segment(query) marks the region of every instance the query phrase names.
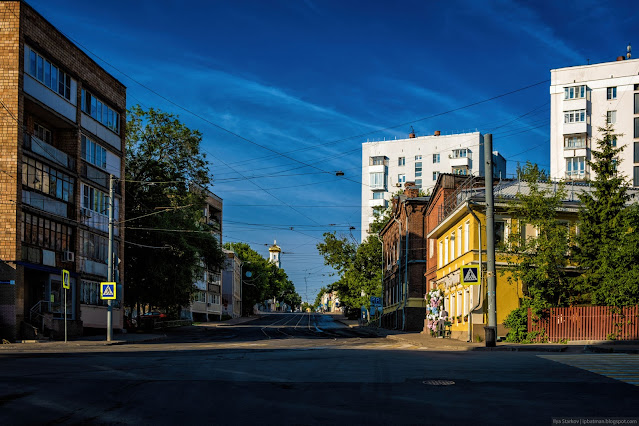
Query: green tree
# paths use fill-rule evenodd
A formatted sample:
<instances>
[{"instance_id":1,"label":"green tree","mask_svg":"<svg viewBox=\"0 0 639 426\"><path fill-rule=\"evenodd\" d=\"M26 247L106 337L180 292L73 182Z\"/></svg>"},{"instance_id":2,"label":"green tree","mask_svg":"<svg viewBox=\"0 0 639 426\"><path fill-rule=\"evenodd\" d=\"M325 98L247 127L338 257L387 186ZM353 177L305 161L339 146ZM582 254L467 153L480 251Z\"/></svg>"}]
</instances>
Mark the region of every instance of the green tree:
<instances>
[{"instance_id":1,"label":"green tree","mask_svg":"<svg viewBox=\"0 0 639 426\"><path fill-rule=\"evenodd\" d=\"M557 212L566 195L564 184L550 185L545 183L546 175L539 167L529 162L517 172L528 191L519 192L508 208L514 220L506 245L502 248L507 256L509 267L504 273L509 273L509 280L514 283L521 283L523 290L523 305L537 310L569 304L574 294L572 279L568 270L570 246L570 230L566 223L557 220ZM536 236L526 235L526 230L530 231L535 230Z\"/></svg>"},{"instance_id":2,"label":"green tree","mask_svg":"<svg viewBox=\"0 0 639 426\"><path fill-rule=\"evenodd\" d=\"M579 290L588 296L593 304L627 304L637 297L620 297L619 290L630 290L620 288L619 272L627 278L623 281L627 283L634 277L635 281L639 280L639 276L633 272L638 258L631 255L630 251L634 246L634 236L628 234L627 230L633 227L631 220L635 213L633 209L627 210L626 205L629 199L628 188L623 175L617 171L618 158L624 147L616 147L616 141L619 134L615 134L612 124L608 124L599 130L603 137L597 140L597 149L591 150L593 159L587 162L596 176L589 184L595 189L591 192L584 192L579 195L582 207L579 213L579 230L575 252L575 259L584 271L579 281Z\"/></svg>"},{"instance_id":3,"label":"green tree","mask_svg":"<svg viewBox=\"0 0 639 426\"><path fill-rule=\"evenodd\" d=\"M283 269L278 268L245 243L238 242L236 243L225 243L225 248L232 250L237 254L240 260L244 263L242 268L243 272L243 315L248 315L252 313L252 309L255 304L263 303L266 299L276 298L294 308L301 304L301 298L296 291L293 283L288 277Z\"/></svg>"},{"instance_id":4,"label":"green tree","mask_svg":"<svg viewBox=\"0 0 639 426\"><path fill-rule=\"evenodd\" d=\"M201 213L204 206L205 192L193 188L205 188L209 182L208 162L200 149L202 136L198 131L189 129L174 116L154 109L144 110L136 106L129 111L126 132L126 195L125 216L126 220L125 267L125 304L139 311L140 304L161 308L176 316L180 308L190 304L194 288L193 284L202 274L202 264L210 268L221 267L224 258L218 242L212 234L212 228L203 222Z\"/></svg>"}]
</instances>

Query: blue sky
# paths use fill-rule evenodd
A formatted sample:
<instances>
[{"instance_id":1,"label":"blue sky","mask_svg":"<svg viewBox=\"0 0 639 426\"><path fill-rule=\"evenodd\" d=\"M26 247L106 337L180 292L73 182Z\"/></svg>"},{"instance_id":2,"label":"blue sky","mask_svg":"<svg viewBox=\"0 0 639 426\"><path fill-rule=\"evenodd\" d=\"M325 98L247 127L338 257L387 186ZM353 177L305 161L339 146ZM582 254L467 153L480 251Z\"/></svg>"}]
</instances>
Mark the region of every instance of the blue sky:
<instances>
[{"instance_id":1,"label":"blue sky","mask_svg":"<svg viewBox=\"0 0 639 426\"><path fill-rule=\"evenodd\" d=\"M215 185L213 191L224 199L224 241L245 241L267 257L267 245L275 239L283 249L282 264L304 299L308 282L308 297L312 302L318 289L334 280L315 248L323 232L334 230L348 237L351 225L354 239L360 236L361 142L408 136L411 121L418 135L476 130L493 133L493 144L508 160L508 173L513 173L518 162L532 161L549 168L549 69L613 60L624 53L627 43L635 40L639 56L639 39L633 40L639 26L639 6L633 1L430 1L322 1L316 0L194 1L150 0L95 2L68 0L29 0L30 4L64 33L89 50L96 61L127 86L128 106L138 104L175 113L188 125L204 132L203 146L211 159ZM424 120L422 119L541 82L545 83L486 103ZM285 156L278 155L209 124L217 125ZM336 170L345 171L344 179L334 176ZM140 82L171 102L140 86ZM175 104L197 113L195 117Z\"/></svg>"}]
</instances>

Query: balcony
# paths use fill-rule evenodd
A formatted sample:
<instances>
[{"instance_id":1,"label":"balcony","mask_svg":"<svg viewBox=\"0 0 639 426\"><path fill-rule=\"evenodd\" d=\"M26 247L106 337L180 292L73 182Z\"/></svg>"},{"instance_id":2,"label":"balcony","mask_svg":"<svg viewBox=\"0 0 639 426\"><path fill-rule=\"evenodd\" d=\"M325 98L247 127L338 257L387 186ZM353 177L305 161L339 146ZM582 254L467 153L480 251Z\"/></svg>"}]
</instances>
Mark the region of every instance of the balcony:
<instances>
[{"instance_id":1,"label":"balcony","mask_svg":"<svg viewBox=\"0 0 639 426\"><path fill-rule=\"evenodd\" d=\"M369 206L372 207L381 207L386 208L388 204L387 200L383 199L372 199L370 200L369 201Z\"/></svg>"},{"instance_id":2,"label":"balcony","mask_svg":"<svg viewBox=\"0 0 639 426\"><path fill-rule=\"evenodd\" d=\"M586 121L582 122L563 123L562 132L563 135L578 134L588 134L588 125Z\"/></svg>"},{"instance_id":3,"label":"balcony","mask_svg":"<svg viewBox=\"0 0 639 426\"><path fill-rule=\"evenodd\" d=\"M563 157L565 158L580 157L584 157L589 158L588 152L589 150L588 148L584 148L574 149L565 148L563 153Z\"/></svg>"},{"instance_id":4,"label":"balcony","mask_svg":"<svg viewBox=\"0 0 639 426\"><path fill-rule=\"evenodd\" d=\"M69 169L75 171L75 159L73 158L49 144L30 134L24 133L23 138L23 147L45 158Z\"/></svg>"},{"instance_id":5,"label":"balcony","mask_svg":"<svg viewBox=\"0 0 639 426\"><path fill-rule=\"evenodd\" d=\"M65 99L41 83L25 72L23 86L25 94L26 93L67 119L75 123L76 121L76 106ZM71 93L77 93L77 85L76 81L72 79L71 82ZM72 102L75 102L75 96L71 96Z\"/></svg>"},{"instance_id":6,"label":"balcony","mask_svg":"<svg viewBox=\"0 0 639 426\"><path fill-rule=\"evenodd\" d=\"M451 157L449 162L451 167L465 167L470 168L471 166L471 159L468 157L460 157L454 158L456 157Z\"/></svg>"}]
</instances>

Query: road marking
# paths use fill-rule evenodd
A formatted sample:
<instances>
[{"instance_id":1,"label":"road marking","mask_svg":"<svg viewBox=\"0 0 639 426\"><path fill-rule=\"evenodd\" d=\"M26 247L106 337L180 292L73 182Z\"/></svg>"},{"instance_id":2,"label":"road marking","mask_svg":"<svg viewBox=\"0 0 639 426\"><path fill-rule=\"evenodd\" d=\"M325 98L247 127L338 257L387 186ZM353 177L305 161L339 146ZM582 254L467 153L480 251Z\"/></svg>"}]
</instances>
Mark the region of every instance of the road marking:
<instances>
[{"instance_id":1,"label":"road marking","mask_svg":"<svg viewBox=\"0 0 639 426\"><path fill-rule=\"evenodd\" d=\"M539 357L582 369L588 371L637 386L639 386L639 355L629 354L566 354L564 355L538 355Z\"/></svg>"}]
</instances>

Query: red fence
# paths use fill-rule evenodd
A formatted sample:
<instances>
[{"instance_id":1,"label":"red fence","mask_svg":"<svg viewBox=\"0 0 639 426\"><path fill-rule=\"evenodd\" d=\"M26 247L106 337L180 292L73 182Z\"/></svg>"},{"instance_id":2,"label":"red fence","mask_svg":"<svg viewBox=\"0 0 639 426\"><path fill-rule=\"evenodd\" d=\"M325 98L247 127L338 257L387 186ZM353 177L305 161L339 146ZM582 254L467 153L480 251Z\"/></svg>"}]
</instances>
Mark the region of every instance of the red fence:
<instances>
[{"instance_id":1,"label":"red fence","mask_svg":"<svg viewBox=\"0 0 639 426\"><path fill-rule=\"evenodd\" d=\"M539 332L539 336L534 340L556 342L562 340L604 340L613 338L617 340L639 340L639 306L621 308L620 313L614 315L611 307L603 306L589 306L585 307L549 308L543 318L533 321L531 309L528 309L528 332Z\"/></svg>"}]
</instances>

